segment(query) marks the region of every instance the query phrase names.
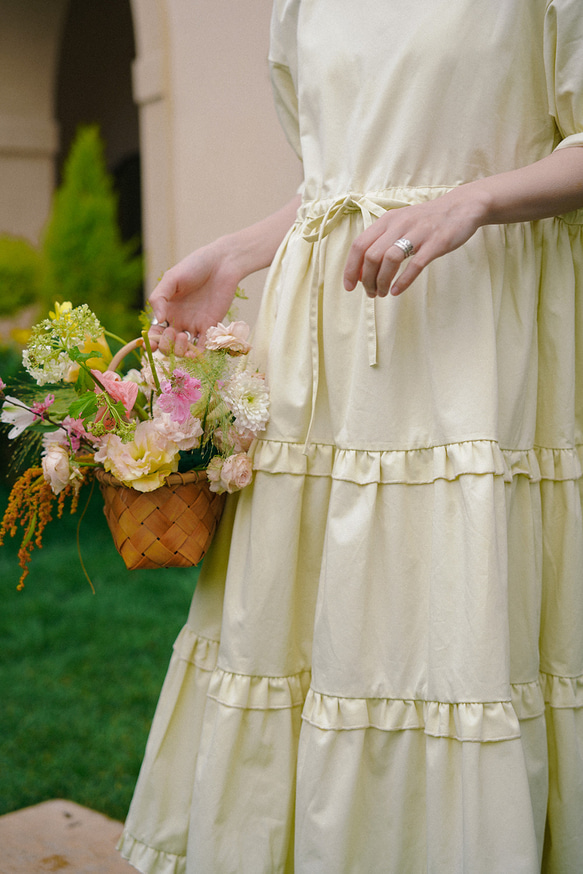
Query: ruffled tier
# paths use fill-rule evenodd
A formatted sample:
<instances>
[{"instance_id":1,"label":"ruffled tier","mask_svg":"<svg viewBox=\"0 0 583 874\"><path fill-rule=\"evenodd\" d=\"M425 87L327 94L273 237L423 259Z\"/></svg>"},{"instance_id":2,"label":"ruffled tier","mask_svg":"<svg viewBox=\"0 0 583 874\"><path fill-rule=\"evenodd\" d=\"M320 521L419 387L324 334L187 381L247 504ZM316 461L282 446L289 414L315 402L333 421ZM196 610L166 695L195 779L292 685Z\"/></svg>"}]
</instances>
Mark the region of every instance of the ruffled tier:
<instances>
[{"instance_id":1,"label":"ruffled tier","mask_svg":"<svg viewBox=\"0 0 583 874\"><path fill-rule=\"evenodd\" d=\"M255 486L239 495L236 518L222 525L196 591L191 624L179 634L120 849L145 874L184 874L189 871L229 874L287 874L294 872L294 830L300 859L330 853L317 870L352 870L342 861L357 852L353 870L375 870L372 852L385 845L388 856L404 845L403 835L420 832L448 858L460 846L446 843L473 804L479 831L467 837L468 858L476 856L476 847L517 848L515 871L532 874L538 864L535 834L543 835L547 804L546 738L569 733L575 745L583 700L583 677L560 677L561 658L545 662L552 669L538 678L531 664L519 663L513 676L531 680L508 687L494 664L505 664L504 643L495 620L509 605L503 577L509 565L518 588L510 620L519 629L520 650L538 652L538 595L526 591L523 581L540 579L540 555L532 545L542 522L560 568L578 565L569 538L561 539L563 515L573 516L581 470L580 449L502 449L493 441L478 440L413 450L340 450L321 443L309 447L264 439L254 444ZM414 538L438 548L445 561L433 564L430 579L410 564L417 560ZM364 562L354 581L340 571L354 555L371 556L370 543L385 544L374 565ZM424 701L422 670L430 663L415 641L427 639L426 617L434 644L431 685ZM533 533L515 542L509 564L501 560L508 530ZM390 791L397 817L388 830L381 810ZM273 506L290 543L273 542ZM471 525L457 526L456 508L478 512ZM470 691L462 673L476 657L475 685ZM321 614L314 607L317 590L331 601ZM392 689L378 696L386 664ZM366 652L359 628L368 629L374 644ZM489 644L477 657L470 647L475 639ZM401 581L416 580L415 598ZM320 565L327 570L318 580L309 575ZM312 675L307 640L315 646ZM451 697L441 680L453 676ZM491 553L480 553L484 541L494 544ZM446 527L433 528L433 519L447 519ZM517 810L510 827L503 813ZM321 817L333 833L322 833ZM232 542L230 562L224 542Z\"/></svg>"},{"instance_id":2,"label":"ruffled tier","mask_svg":"<svg viewBox=\"0 0 583 874\"><path fill-rule=\"evenodd\" d=\"M393 450L339 449L329 444L311 444L305 452L301 444L271 440L256 440L251 451L254 469L267 473L325 477L361 485L374 484L430 484L440 479L451 481L468 474L482 475L489 474L503 478L505 482L512 482L515 477L524 476L532 482L579 480L582 475L583 446L564 448L501 449L495 441L475 440L417 449Z\"/></svg>"},{"instance_id":3,"label":"ruffled tier","mask_svg":"<svg viewBox=\"0 0 583 874\"><path fill-rule=\"evenodd\" d=\"M428 736L454 739L463 742L490 742L520 738L519 722L510 702L482 703L448 703L378 699L347 699L328 696L309 691L302 718L307 722L321 729L337 731L376 729L383 731L421 730Z\"/></svg>"},{"instance_id":4,"label":"ruffled tier","mask_svg":"<svg viewBox=\"0 0 583 874\"><path fill-rule=\"evenodd\" d=\"M540 682L545 703L552 709L568 709L577 710L583 708L583 676L573 677L565 677L553 675L546 673L541 673L540 678Z\"/></svg>"},{"instance_id":5,"label":"ruffled tier","mask_svg":"<svg viewBox=\"0 0 583 874\"><path fill-rule=\"evenodd\" d=\"M150 874L184 874L186 867L185 857L167 853L143 843L132 836L126 829L123 833L117 845L117 849L123 858L129 861L138 871Z\"/></svg>"},{"instance_id":6,"label":"ruffled tier","mask_svg":"<svg viewBox=\"0 0 583 874\"><path fill-rule=\"evenodd\" d=\"M468 773L480 774L480 792L494 800L509 790L516 798L528 789L519 765L524 755L520 739L528 725L539 725L546 701L555 708L583 706L583 677L567 679L550 675L512 687L512 701L456 703L381 699L350 699L322 694L311 688L309 670L285 677L248 676L227 671L216 665L220 642L199 635L186 625L176 640L171 666L153 726L152 737L140 777L140 782L118 850L139 870L151 874L186 874L188 861L193 870L262 874L293 872L288 839L282 836L279 854L273 849L268 867L252 856L244 838L232 837L250 831L248 799L253 799L253 817L266 816L283 835L284 827L291 829L296 781L300 800L306 791L310 797L319 775L312 768L337 767L336 760L342 759L343 785L338 806L340 821L362 820L359 810L360 784L369 746L393 744L402 779L392 775L392 793L397 797L406 787L407 767L417 767L422 748L428 757L428 791L448 800L454 810L464 793L472 794L473 778L467 784ZM195 742L189 717L195 697L198 709L205 709L205 723L200 740ZM305 810L298 818L299 840L311 840ZM242 781L233 771L233 749L245 759ZM185 813L186 796L180 793L193 774L194 794ZM213 855L222 823L229 823L219 854ZM179 757L175 746L176 728L181 736L190 736ZM501 828L497 813L485 821L484 830ZM177 815L190 822L181 836L175 827ZM155 798L167 805L163 815L149 808ZM461 751L482 744L479 758ZM425 817L424 808L417 800L415 817ZM174 730L169 730L170 714L180 719ZM261 800L270 784L277 792ZM519 859L516 871L530 871ZM544 728L536 728L535 738L544 737ZM264 760L261 769L254 764L254 756ZM305 730L300 734L298 718L300 712ZM329 785L323 770L319 776L323 785ZM241 859L249 859L244 868L238 868ZM497 748L500 752L485 753L487 747ZM342 740L349 735L361 740ZM327 805L334 801L323 794ZM376 829L374 816L369 828Z\"/></svg>"},{"instance_id":7,"label":"ruffled tier","mask_svg":"<svg viewBox=\"0 0 583 874\"><path fill-rule=\"evenodd\" d=\"M537 680L527 683L511 684L511 701L481 703L477 702L452 703L415 700L385 699L354 699L322 694L310 688L311 672L307 670L285 677L250 676L227 671L216 666L220 643L200 636L187 625L181 629L173 648L176 659L210 673L207 697L227 707L254 710L272 710L303 707L302 719L326 730L354 730L372 728L387 731L421 729L431 736L483 742L518 737L520 733L518 722L542 716L546 705L556 709L583 709L583 676L565 677L541 672Z\"/></svg>"}]
</instances>

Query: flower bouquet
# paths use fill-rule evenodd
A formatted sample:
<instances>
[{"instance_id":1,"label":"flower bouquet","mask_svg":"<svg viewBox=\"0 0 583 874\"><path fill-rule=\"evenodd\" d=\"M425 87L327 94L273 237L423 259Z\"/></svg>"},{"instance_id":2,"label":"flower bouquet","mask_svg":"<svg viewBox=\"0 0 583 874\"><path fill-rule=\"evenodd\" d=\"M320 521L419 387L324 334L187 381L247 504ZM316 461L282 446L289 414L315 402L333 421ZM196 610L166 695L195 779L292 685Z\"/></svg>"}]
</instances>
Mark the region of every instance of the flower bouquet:
<instances>
[{"instance_id":1,"label":"flower bouquet","mask_svg":"<svg viewBox=\"0 0 583 874\"><path fill-rule=\"evenodd\" d=\"M71 496L71 513L76 509L81 485L96 476L105 501L104 510L117 548L128 568L187 566L198 563L208 548L222 510L225 494L240 490L252 480L252 463L247 451L254 437L267 425L269 400L265 377L250 366L249 328L243 321L209 328L204 350L191 346L185 358L151 349L146 316L140 338L124 344L112 358L102 325L86 304L74 308L65 302L32 329L22 363L37 385L21 390L19 398L5 392L6 386L0 379L1 422L12 427L7 437L25 439L27 457L35 453L38 461L15 481L0 531L0 546L7 532L14 536L21 525L24 532L19 554L23 583L34 544L41 547L43 529L51 518L54 502L61 517L66 497ZM134 356L136 366L128 369L128 356Z\"/></svg>"}]
</instances>

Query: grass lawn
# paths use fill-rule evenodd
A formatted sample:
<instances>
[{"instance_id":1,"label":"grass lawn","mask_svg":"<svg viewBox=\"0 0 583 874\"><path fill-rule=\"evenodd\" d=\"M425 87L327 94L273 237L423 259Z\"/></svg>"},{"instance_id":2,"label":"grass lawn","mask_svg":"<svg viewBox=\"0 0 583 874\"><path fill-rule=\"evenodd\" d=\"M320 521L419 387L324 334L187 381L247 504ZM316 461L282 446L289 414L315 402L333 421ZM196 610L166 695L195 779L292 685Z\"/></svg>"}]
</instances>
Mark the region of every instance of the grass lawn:
<instances>
[{"instance_id":1,"label":"grass lawn","mask_svg":"<svg viewBox=\"0 0 583 874\"><path fill-rule=\"evenodd\" d=\"M93 595L80 567L76 542L77 515L50 524L45 534L45 546L34 554L24 591L18 592L17 545L9 540L0 551L0 814L56 797L66 798L124 820L140 765L145 742L176 634L184 623L198 572L193 569L127 571L114 547L102 511L102 499L97 489L81 525L80 538L83 560L97 592ZM7 490L0 489L0 512L6 506Z\"/></svg>"}]
</instances>

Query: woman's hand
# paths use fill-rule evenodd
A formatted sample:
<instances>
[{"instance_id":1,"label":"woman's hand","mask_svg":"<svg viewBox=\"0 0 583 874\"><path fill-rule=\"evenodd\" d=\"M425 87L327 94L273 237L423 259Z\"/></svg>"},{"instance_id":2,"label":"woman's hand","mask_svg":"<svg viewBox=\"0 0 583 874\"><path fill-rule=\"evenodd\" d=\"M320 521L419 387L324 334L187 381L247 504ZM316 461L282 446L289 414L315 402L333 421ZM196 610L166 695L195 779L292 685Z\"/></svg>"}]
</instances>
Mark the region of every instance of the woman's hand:
<instances>
[{"instance_id":1,"label":"woman's hand","mask_svg":"<svg viewBox=\"0 0 583 874\"><path fill-rule=\"evenodd\" d=\"M352 291L360 279L369 297L384 297L389 293L397 295L405 291L431 261L459 247L471 237L482 223L483 212L479 198L473 198L461 187L451 191L435 200L416 205L390 210L378 219L365 231L356 238L350 249L344 273L344 284L347 291ZM395 277L405 258L405 254L394 242L402 238L411 242L415 250L406 267L395 282Z\"/></svg>"},{"instance_id":2,"label":"woman's hand","mask_svg":"<svg viewBox=\"0 0 583 874\"><path fill-rule=\"evenodd\" d=\"M177 355L195 354L191 340L204 345L207 329L223 319L230 307L239 283L247 276L270 265L279 245L295 219L300 200L297 194L281 209L255 224L229 235L220 238L208 245L196 250L166 272L150 297L156 320L169 326L154 325L150 333L153 346L166 353L173 348Z\"/></svg>"},{"instance_id":3,"label":"woman's hand","mask_svg":"<svg viewBox=\"0 0 583 874\"><path fill-rule=\"evenodd\" d=\"M413 206L390 210L378 219L355 240L349 252L344 275L344 287L351 292L361 279L368 296L397 295L405 291L428 264L438 257L454 250L466 242L481 225L532 221L564 214L572 210L583 208L583 145L562 148L532 164L461 185L435 200ZM409 240L415 251L399 278L395 278L405 256L395 241L402 238Z\"/></svg>"},{"instance_id":4,"label":"woman's hand","mask_svg":"<svg viewBox=\"0 0 583 874\"><path fill-rule=\"evenodd\" d=\"M208 327L215 325L224 318L232 302L240 278L229 266L230 260L222 237L213 243L193 252L167 271L151 295L150 300L156 318L160 323L167 322L169 326L153 325L150 335L154 347L158 346L166 354L172 347L177 355L185 355L194 341L203 345Z\"/></svg>"}]
</instances>

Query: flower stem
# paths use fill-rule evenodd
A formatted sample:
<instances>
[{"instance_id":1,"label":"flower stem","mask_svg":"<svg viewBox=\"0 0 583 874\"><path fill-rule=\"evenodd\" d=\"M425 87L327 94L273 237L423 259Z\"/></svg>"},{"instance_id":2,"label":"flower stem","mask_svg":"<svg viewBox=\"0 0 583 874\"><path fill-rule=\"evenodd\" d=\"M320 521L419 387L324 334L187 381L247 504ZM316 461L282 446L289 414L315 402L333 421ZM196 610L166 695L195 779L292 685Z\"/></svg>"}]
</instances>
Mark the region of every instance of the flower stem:
<instances>
[{"instance_id":1,"label":"flower stem","mask_svg":"<svg viewBox=\"0 0 583 874\"><path fill-rule=\"evenodd\" d=\"M161 387L158 376L150 342L147 329L142 331L142 336L146 350L147 355L158 394L161 394Z\"/></svg>"}]
</instances>

